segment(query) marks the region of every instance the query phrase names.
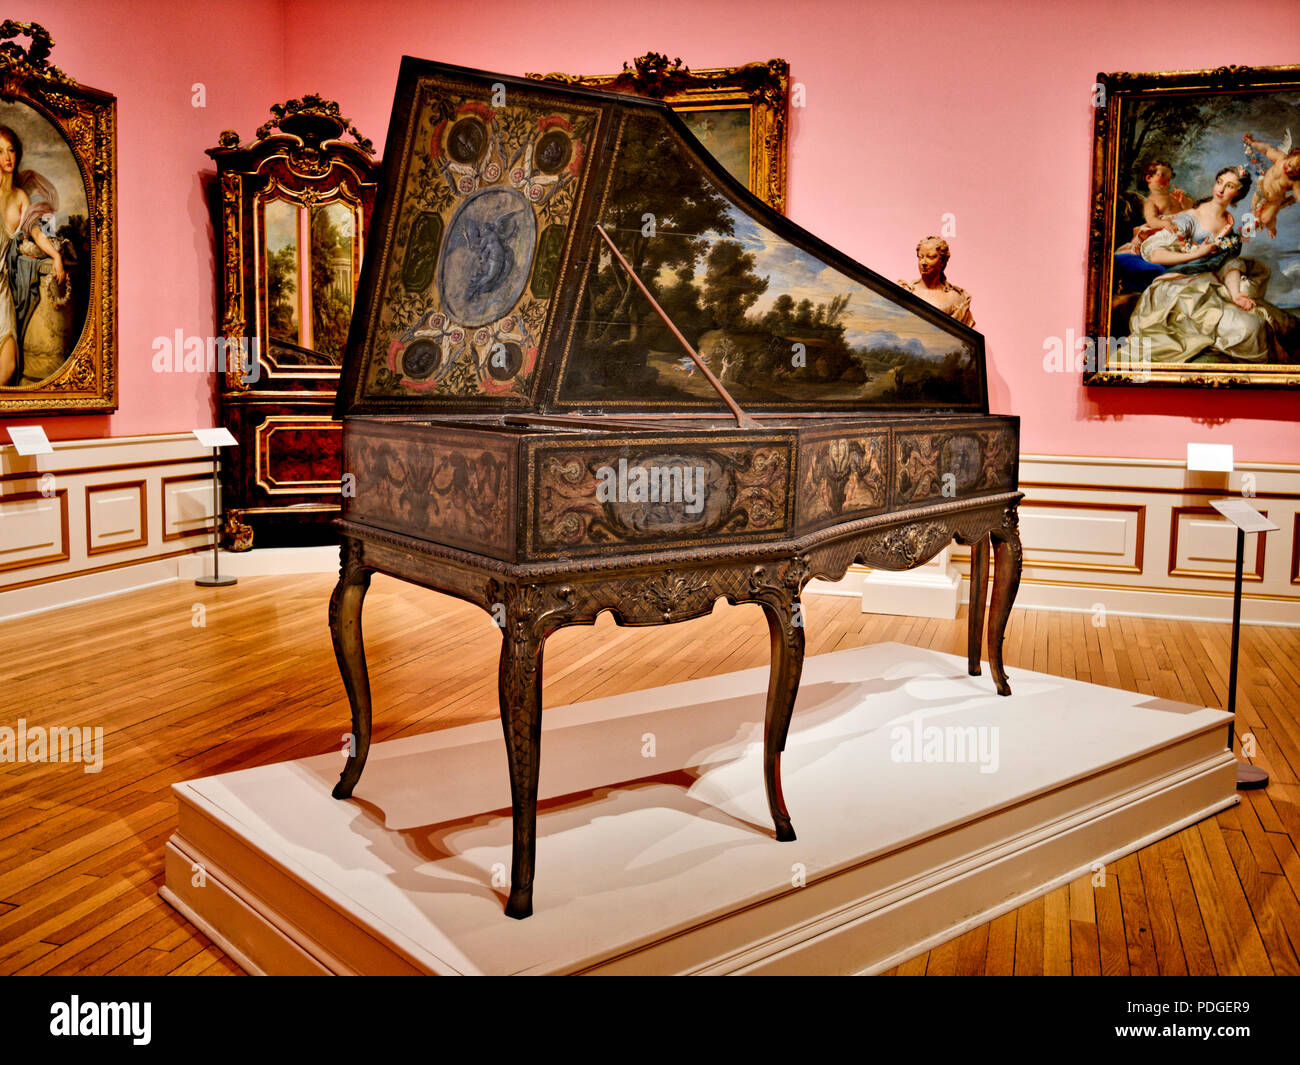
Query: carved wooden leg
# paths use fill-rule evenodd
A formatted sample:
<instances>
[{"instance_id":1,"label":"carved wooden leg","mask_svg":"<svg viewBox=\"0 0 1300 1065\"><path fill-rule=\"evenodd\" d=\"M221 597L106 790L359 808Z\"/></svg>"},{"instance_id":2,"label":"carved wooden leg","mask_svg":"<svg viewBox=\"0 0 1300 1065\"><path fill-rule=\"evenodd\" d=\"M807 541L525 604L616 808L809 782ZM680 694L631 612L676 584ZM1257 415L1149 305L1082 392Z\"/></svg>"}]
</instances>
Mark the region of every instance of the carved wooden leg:
<instances>
[{"instance_id":1,"label":"carved wooden leg","mask_svg":"<svg viewBox=\"0 0 1300 1065\"><path fill-rule=\"evenodd\" d=\"M981 658L983 646L985 611L989 572L989 537L985 535L971 545L970 597L968 615L968 671L971 676L981 676Z\"/></svg>"},{"instance_id":2,"label":"carved wooden leg","mask_svg":"<svg viewBox=\"0 0 1300 1065\"><path fill-rule=\"evenodd\" d=\"M1011 694L1002 661L1003 640L1008 619L1019 585L1022 567L1022 549L1018 531L1017 513L1014 508L1009 512L1007 522L991 533L994 552L994 577L988 635L989 659L998 694L1005 696Z\"/></svg>"},{"instance_id":3,"label":"carved wooden leg","mask_svg":"<svg viewBox=\"0 0 1300 1065\"><path fill-rule=\"evenodd\" d=\"M782 793L780 777L780 755L785 746L802 669L805 644L802 610L799 600L772 597L761 601L769 626L771 641L771 663L764 732L764 768L767 797L778 841L792 841L796 838Z\"/></svg>"},{"instance_id":4,"label":"carved wooden leg","mask_svg":"<svg viewBox=\"0 0 1300 1065\"><path fill-rule=\"evenodd\" d=\"M513 827L511 886L505 913L520 920L531 915L536 843L536 820L540 749L542 666L544 637L519 634L527 626L526 622L509 627L504 634L499 669L499 704L507 751L511 788Z\"/></svg>"},{"instance_id":5,"label":"carved wooden leg","mask_svg":"<svg viewBox=\"0 0 1300 1065\"><path fill-rule=\"evenodd\" d=\"M336 799L350 798L364 768L371 740L371 699L361 626L362 604L370 582L371 571L361 564L361 545L349 537L344 537L341 549L340 578L331 596L329 612L330 629L337 661L350 704L352 717L352 744L345 767L332 793Z\"/></svg>"}]
</instances>

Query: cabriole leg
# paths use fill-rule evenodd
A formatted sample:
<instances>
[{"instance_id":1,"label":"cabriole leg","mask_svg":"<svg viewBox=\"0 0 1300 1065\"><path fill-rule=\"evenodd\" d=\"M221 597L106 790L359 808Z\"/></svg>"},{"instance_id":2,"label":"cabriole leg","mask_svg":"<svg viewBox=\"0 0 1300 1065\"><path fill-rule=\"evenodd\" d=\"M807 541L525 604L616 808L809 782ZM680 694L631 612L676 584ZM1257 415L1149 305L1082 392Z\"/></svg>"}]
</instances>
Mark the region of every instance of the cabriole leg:
<instances>
[{"instance_id":1,"label":"cabriole leg","mask_svg":"<svg viewBox=\"0 0 1300 1065\"><path fill-rule=\"evenodd\" d=\"M968 615L968 671L971 676L981 676L981 657L983 645L985 612L989 572L989 537L985 535L971 545L970 597Z\"/></svg>"},{"instance_id":2,"label":"cabriole leg","mask_svg":"<svg viewBox=\"0 0 1300 1065\"><path fill-rule=\"evenodd\" d=\"M988 636L989 659L998 694L1006 696L1011 694L1003 665L1002 650L1006 627L1021 577L1022 563L1022 548L1018 533L1016 512L1013 508L1005 525L991 532L994 554L994 576Z\"/></svg>"},{"instance_id":3,"label":"cabriole leg","mask_svg":"<svg viewBox=\"0 0 1300 1065\"><path fill-rule=\"evenodd\" d=\"M329 614L331 635L339 668L351 708L352 722L352 738L346 765L332 793L336 799L350 798L364 768L371 740L371 701L361 622L363 601L370 582L371 572L361 564L361 545L349 537L344 537L340 554L340 578L331 596Z\"/></svg>"},{"instance_id":4,"label":"cabriole leg","mask_svg":"<svg viewBox=\"0 0 1300 1065\"><path fill-rule=\"evenodd\" d=\"M536 843L536 823L540 744L542 660L544 637L519 637L508 629L503 638L499 672L499 704L507 751L511 790L513 829L511 884L505 913L520 920L531 915Z\"/></svg>"},{"instance_id":5,"label":"cabriole leg","mask_svg":"<svg viewBox=\"0 0 1300 1065\"><path fill-rule=\"evenodd\" d=\"M805 644L802 612L799 599L789 600L765 599L762 603L768 622L771 640L771 663L764 732L764 767L767 798L778 841L792 841L796 838L782 793L780 775L780 756L785 746L802 669Z\"/></svg>"}]
</instances>

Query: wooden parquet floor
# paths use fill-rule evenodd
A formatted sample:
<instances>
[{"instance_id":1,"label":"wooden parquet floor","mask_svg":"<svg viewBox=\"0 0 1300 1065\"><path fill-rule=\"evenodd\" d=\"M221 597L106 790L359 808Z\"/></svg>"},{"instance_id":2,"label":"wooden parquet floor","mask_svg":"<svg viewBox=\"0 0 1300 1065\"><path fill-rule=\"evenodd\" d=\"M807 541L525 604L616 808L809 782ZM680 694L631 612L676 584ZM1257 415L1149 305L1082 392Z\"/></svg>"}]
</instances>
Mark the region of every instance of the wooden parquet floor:
<instances>
[{"instance_id":1,"label":"wooden parquet floor","mask_svg":"<svg viewBox=\"0 0 1300 1065\"><path fill-rule=\"evenodd\" d=\"M325 623L331 576L245 577L232 589L200 589L185 581L0 625L0 725L103 727L105 749L100 773L72 763L0 764L0 974L235 974L240 971L224 953L160 899L163 844L176 826L172 782L339 749L349 718ZM1300 974L1300 629L1246 627L1243 631L1238 728L1256 737L1258 762L1273 776L1268 790L1244 793L1241 804L1117 862L1097 888L1087 876L890 970L899 974ZM377 741L495 717L499 629L476 607L377 576L365 612ZM1006 666L1032 669L1197 704L1226 704L1228 626L1117 617L1096 628L1091 615L1015 610L1007 633ZM594 627L566 628L548 641L544 704L550 706L767 664L768 636L760 608L720 605L709 618L655 629L620 629L605 614ZM809 655L889 640L964 655L965 623L862 614L857 599L810 595L805 603Z\"/></svg>"}]
</instances>

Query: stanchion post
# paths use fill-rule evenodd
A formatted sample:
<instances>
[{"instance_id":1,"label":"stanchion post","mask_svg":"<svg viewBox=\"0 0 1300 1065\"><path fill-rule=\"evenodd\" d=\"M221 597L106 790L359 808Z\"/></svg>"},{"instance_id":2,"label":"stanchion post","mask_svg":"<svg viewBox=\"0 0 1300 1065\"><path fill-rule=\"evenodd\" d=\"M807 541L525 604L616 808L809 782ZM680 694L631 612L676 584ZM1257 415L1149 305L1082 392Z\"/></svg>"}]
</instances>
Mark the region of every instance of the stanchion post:
<instances>
[{"instance_id":1,"label":"stanchion post","mask_svg":"<svg viewBox=\"0 0 1300 1065\"><path fill-rule=\"evenodd\" d=\"M1235 755L1235 732L1236 696L1240 642L1240 624L1243 593L1245 538L1247 531L1263 534L1278 527L1241 499L1211 500L1211 505L1236 527L1236 550L1229 683L1227 711L1231 715L1228 730L1228 750ZM1237 790L1265 788L1269 780L1267 772L1252 763L1237 761Z\"/></svg>"},{"instance_id":2,"label":"stanchion post","mask_svg":"<svg viewBox=\"0 0 1300 1065\"><path fill-rule=\"evenodd\" d=\"M196 585L205 587L228 586L237 584L237 578L231 576L222 578L219 573L219 545L221 518L220 481L219 477L220 463L220 446L236 443L233 436L224 428L194 430L194 435L204 444L212 447L213 475L213 572L211 576L201 576L195 580Z\"/></svg>"}]
</instances>

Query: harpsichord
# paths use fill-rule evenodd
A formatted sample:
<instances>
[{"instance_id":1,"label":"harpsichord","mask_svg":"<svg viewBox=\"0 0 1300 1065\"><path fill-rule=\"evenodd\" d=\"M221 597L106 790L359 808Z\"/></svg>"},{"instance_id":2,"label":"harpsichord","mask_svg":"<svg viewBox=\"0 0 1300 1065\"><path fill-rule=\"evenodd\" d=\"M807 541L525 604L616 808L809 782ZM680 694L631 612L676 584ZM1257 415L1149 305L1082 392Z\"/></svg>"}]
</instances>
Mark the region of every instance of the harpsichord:
<instances>
[{"instance_id":1,"label":"harpsichord","mask_svg":"<svg viewBox=\"0 0 1300 1065\"><path fill-rule=\"evenodd\" d=\"M477 603L502 627L499 697L512 792L514 847L507 914L526 918L532 909L544 641L561 626L591 623L606 609L623 625L661 625L707 614L718 599L761 605L769 622L773 658L765 721L765 787L778 841L795 837L780 785L780 764L805 648L799 594L812 577L839 579L852 563L901 570L925 563L954 539L972 546L970 672L979 673L990 544L996 561L987 646L995 685L1008 694L1000 644L1021 571L1017 515L1018 418L989 414L983 338L766 207L720 167L663 103L408 59L401 66L369 249L352 323L336 414L345 423L341 576L330 603L330 626L352 710L355 748L333 794L350 798L367 758L372 710L360 627L362 602L372 572L385 573Z\"/></svg>"}]
</instances>

